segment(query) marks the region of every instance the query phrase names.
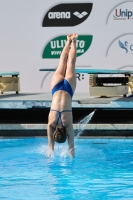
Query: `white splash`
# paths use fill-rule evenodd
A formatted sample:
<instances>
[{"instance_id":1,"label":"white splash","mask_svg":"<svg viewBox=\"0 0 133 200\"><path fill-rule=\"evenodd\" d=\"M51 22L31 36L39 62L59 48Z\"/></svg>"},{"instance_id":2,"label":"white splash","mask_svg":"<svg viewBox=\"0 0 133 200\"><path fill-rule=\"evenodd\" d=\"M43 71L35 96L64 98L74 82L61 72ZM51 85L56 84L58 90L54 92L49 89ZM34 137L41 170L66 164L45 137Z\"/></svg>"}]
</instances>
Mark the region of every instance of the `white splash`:
<instances>
[{"instance_id":1,"label":"white splash","mask_svg":"<svg viewBox=\"0 0 133 200\"><path fill-rule=\"evenodd\" d=\"M82 133L85 128L86 125L88 124L95 112L95 109L94 111L81 120L80 120L78 124L79 124L77 133L76 138L78 138Z\"/></svg>"}]
</instances>

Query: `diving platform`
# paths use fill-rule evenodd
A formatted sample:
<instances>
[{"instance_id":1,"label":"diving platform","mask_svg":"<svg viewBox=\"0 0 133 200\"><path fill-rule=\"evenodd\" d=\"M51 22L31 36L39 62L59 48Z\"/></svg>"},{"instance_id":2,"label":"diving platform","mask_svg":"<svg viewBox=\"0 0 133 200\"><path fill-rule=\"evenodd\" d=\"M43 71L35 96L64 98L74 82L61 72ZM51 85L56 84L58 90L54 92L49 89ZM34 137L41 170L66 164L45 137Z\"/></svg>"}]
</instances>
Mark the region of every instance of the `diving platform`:
<instances>
[{"instance_id":1,"label":"diving platform","mask_svg":"<svg viewBox=\"0 0 133 200\"><path fill-rule=\"evenodd\" d=\"M75 71L76 69L76 73L80 73L95 74L120 74L129 75L133 74L133 70L116 70L102 69L97 69L83 68L76 68ZM43 72L47 71L52 72L53 70L53 72L57 70L53 68L41 68L43 69L39 69L39 71L45 71Z\"/></svg>"}]
</instances>

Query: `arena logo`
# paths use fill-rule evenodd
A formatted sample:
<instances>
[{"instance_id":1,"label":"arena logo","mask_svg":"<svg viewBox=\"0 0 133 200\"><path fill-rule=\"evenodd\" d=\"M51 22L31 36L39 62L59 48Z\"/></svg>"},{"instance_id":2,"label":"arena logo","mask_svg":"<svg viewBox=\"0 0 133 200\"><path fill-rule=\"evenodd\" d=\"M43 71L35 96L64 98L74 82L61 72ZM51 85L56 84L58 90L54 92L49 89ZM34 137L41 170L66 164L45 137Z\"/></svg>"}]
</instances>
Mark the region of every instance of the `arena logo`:
<instances>
[{"instance_id":1,"label":"arena logo","mask_svg":"<svg viewBox=\"0 0 133 200\"><path fill-rule=\"evenodd\" d=\"M110 21L114 20L115 21L133 21L133 1L126 1L121 3L120 3L115 6L109 13L106 20L106 24Z\"/></svg>"},{"instance_id":2,"label":"arena logo","mask_svg":"<svg viewBox=\"0 0 133 200\"><path fill-rule=\"evenodd\" d=\"M46 46L43 51L42 58L60 58L61 53L65 45L67 40L66 41L66 36L59 36L59 37L52 39ZM77 52L77 57L80 56L86 52L90 47L92 42L93 36L91 35L79 35L79 36L76 42Z\"/></svg>"},{"instance_id":3,"label":"arena logo","mask_svg":"<svg viewBox=\"0 0 133 200\"><path fill-rule=\"evenodd\" d=\"M48 14L48 18L51 19L70 19L71 17L71 13L69 12L49 12Z\"/></svg>"},{"instance_id":4,"label":"arena logo","mask_svg":"<svg viewBox=\"0 0 133 200\"><path fill-rule=\"evenodd\" d=\"M91 3L70 3L68 4L60 4L55 6L48 11L45 16L43 20L42 25L44 27L52 27L69 26L75 26L81 23L86 20L89 16L92 10L93 4Z\"/></svg>"},{"instance_id":5,"label":"arena logo","mask_svg":"<svg viewBox=\"0 0 133 200\"><path fill-rule=\"evenodd\" d=\"M126 55L127 53L132 54L133 54L133 44L131 44L127 41L121 42L121 40L118 41L118 42L120 49L121 47L124 51L125 50Z\"/></svg>"}]
</instances>

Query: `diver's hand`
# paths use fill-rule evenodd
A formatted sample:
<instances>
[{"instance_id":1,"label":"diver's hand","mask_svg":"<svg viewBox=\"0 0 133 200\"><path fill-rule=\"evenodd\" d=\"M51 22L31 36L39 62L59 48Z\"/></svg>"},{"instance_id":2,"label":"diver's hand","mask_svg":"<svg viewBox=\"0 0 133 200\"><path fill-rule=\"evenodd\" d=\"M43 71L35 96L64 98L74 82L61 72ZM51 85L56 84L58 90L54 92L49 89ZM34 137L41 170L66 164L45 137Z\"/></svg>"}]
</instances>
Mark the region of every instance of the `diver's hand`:
<instances>
[{"instance_id":1,"label":"diver's hand","mask_svg":"<svg viewBox=\"0 0 133 200\"><path fill-rule=\"evenodd\" d=\"M47 158L53 158L54 156L54 151L50 149L48 149L47 156Z\"/></svg>"},{"instance_id":2,"label":"diver's hand","mask_svg":"<svg viewBox=\"0 0 133 200\"><path fill-rule=\"evenodd\" d=\"M69 150L68 152L70 157L73 158L75 157L75 154L74 147L70 149Z\"/></svg>"}]
</instances>

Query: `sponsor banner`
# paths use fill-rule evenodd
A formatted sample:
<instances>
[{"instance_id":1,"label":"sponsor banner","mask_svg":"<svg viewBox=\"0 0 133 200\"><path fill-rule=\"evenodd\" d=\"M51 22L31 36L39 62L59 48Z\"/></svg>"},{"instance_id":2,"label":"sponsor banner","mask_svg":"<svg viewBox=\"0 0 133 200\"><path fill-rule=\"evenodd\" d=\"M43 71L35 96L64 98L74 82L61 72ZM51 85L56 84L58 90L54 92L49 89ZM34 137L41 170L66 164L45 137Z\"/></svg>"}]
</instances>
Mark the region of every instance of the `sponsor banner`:
<instances>
[{"instance_id":1,"label":"sponsor banner","mask_svg":"<svg viewBox=\"0 0 133 200\"><path fill-rule=\"evenodd\" d=\"M49 42L48 43L44 49L42 56L42 58L60 58L61 53L66 43L67 39L66 38L68 37L64 36L60 36L58 37L57 37L53 39ZM91 35L79 35L79 36L76 42L77 52L77 57L80 56L86 52L90 47L92 42L93 36Z\"/></svg>"},{"instance_id":2,"label":"sponsor banner","mask_svg":"<svg viewBox=\"0 0 133 200\"><path fill-rule=\"evenodd\" d=\"M111 55L115 55L113 56L117 55L122 56L126 55L124 56L130 55L133 59L133 33L131 34L126 34L118 37L114 40L113 40L109 46L108 50L107 51L106 56Z\"/></svg>"},{"instance_id":3,"label":"sponsor banner","mask_svg":"<svg viewBox=\"0 0 133 200\"><path fill-rule=\"evenodd\" d=\"M126 1L124 2L123 2L115 6L116 7L112 9L114 10L111 10L109 14L107 19L107 23L110 21L118 21L116 22L121 21L129 21L133 23L133 0L132 2L130 1Z\"/></svg>"},{"instance_id":4,"label":"sponsor banner","mask_svg":"<svg viewBox=\"0 0 133 200\"><path fill-rule=\"evenodd\" d=\"M131 69L133 68L133 40L132 42L133 34L133 0L119 0L121 1L112 0L107 2L107 0L99 1L94 0L88 1L59 1L55 0L51 1L42 1L30 0L25 2L13 0L8 2L8 8L6 1L2 1L0 8L1 20L0 55L0 61L1 71L18 71L20 74L20 86L22 92L40 92L49 91L50 82L53 74L52 72L47 75L46 72L40 72L39 69L47 67L50 68L55 68L57 65L57 59L59 59L67 39L66 35L76 32L79 36L77 42L77 56L80 58L76 60L76 66L85 67L91 66L92 69L118 69L125 66ZM82 73L77 75L77 87L76 91L88 91L88 74L83 75ZM47 76L45 84L41 84L45 78ZM30 77L30 85L29 82L29 75ZM100 9L102 7L105 9Z\"/></svg>"},{"instance_id":5,"label":"sponsor banner","mask_svg":"<svg viewBox=\"0 0 133 200\"><path fill-rule=\"evenodd\" d=\"M65 26L63 27L70 26L75 26L81 23L86 20L89 16L92 10L92 8L93 4L91 3L69 3L65 4L60 4L55 6L48 11L45 16L43 20L42 25L44 27L60 27Z\"/></svg>"}]
</instances>

